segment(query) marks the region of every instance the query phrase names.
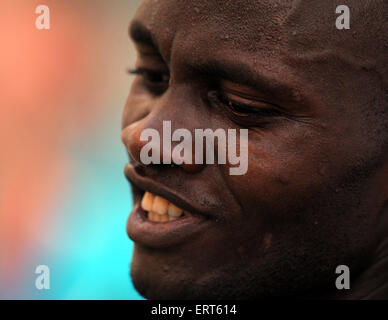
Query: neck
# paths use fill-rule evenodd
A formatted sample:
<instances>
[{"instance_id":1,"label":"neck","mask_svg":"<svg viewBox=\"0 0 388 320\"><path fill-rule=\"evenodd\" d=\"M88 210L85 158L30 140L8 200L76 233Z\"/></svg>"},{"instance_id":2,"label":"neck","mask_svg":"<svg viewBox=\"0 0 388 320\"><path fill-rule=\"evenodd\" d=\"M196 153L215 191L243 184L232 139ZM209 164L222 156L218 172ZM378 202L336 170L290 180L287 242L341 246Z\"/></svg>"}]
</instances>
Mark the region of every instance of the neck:
<instances>
[{"instance_id":1,"label":"neck","mask_svg":"<svg viewBox=\"0 0 388 320\"><path fill-rule=\"evenodd\" d=\"M332 298L337 299L388 299L388 201L386 201L380 213L378 226L376 233L381 236L378 239L376 249L372 256L368 267L353 279L353 284L351 284L350 290L340 290L343 291Z\"/></svg>"},{"instance_id":2,"label":"neck","mask_svg":"<svg viewBox=\"0 0 388 320\"><path fill-rule=\"evenodd\" d=\"M333 297L335 299L388 299L388 237L381 240L379 245L372 258L371 265L353 279L350 290L342 290Z\"/></svg>"},{"instance_id":3,"label":"neck","mask_svg":"<svg viewBox=\"0 0 388 320\"><path fill-rule=\"evenodd\" d=\"M379 242L377 249L372 256L368 265L363 271L356 276L352 276L352 270L350 270L350 289L324 291L319 293L315 292L311 292L297 298L306 299L351 300L384 300L388 299L388 236Z\"/></svg>"}]
</instances>

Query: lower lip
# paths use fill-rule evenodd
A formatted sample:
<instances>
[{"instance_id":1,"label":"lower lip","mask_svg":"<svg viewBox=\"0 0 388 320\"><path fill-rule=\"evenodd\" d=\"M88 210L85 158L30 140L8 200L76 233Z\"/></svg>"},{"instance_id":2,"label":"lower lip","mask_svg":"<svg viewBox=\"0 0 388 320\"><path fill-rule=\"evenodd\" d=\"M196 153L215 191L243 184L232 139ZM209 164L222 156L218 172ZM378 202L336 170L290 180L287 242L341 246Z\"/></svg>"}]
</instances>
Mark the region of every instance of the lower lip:
<instances>
[{"instance_id":1,"label":"lower lip","mask_svg":"<svg viewBox=\"0 0 388 320\"><path fill-rule=\"evenodd\" d=\"M163 223L149 221L145 211L141 208L139 204L136 204L129 217L127 225L127 232L129 236L135 243L150 247L159 248L164 248L181 244L194 238L205 229L209 222L209 220L204 217L196 215L187 215L176 220Z\"/></svg>"}]
</instances>

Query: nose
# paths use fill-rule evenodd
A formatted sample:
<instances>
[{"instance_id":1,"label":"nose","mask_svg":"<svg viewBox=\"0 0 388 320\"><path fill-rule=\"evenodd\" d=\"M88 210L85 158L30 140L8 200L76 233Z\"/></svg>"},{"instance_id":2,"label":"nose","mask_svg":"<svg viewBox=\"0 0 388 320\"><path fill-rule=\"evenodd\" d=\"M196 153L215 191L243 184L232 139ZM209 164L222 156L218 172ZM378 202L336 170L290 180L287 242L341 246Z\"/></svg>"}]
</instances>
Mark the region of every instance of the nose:
<instances>
[{"instance_id":1,"label":"nose","mask_svg":"<svg viewBox=\"0 0 388 320\"><path fill-rule=\"evenodd\" d=\"M193 139L189 140L188 136L194 137L194 133L186 128L174 128L174 123L169 120L164 120L151 112L147 117L132 123L123 129L121 135L121 139L126 148L130 158L135 162L141 166L148 167L152 167L155 169L162 169L167 165L171 167L171 165L179 167L188 173L196 173L202 170L205 164L195 164L195 148ZM184 154L184 158L177 159L177 152L182 154L174 148L181 142L171 140L172 135L176 129L185 129L186 135L185 142L191 145L191 152ZM148 155L145 160L145 154Z\"/></svg>"}]
</instances>

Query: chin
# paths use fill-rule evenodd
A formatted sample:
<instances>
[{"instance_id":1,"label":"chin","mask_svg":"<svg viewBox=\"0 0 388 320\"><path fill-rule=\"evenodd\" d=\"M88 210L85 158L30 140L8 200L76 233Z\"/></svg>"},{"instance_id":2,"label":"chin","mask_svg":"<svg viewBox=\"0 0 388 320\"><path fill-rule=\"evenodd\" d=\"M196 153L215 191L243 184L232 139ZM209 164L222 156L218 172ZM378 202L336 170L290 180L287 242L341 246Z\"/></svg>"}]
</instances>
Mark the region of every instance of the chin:
<instances>
[{"instance_id":1,"label":"chin","mask_svg":"<svg viewBox=\"0 0 388 320\"><path fill-rule=\"evenodd\" d=\"M134 287L143 297L152 300L232 300L257 299L273 295L272 289L276 291L276 286L284 282L273 283L273 276L269 270L264 270L260 273L260 266L255 265L254 268L246 266L242 269L240 260L232 265L222 265L217 268L205 267L201 270L195 267L191 268L186 265L184 267L178 263L167 263L167 261L172 259L168 252L161 253L157 250L141 246L135 244L135 248L131 266L131 276ZM262 267L266 269L266 265Z\"/></svg>"},{"instance_id":2,"label":"chin","mask_svg":"<svg viewBox=\"0 0 388 320\"><path fill-rule=\"evenodd\" d=\"M298 297L302 298L325 293L332 289L332 285L335 267L344 261L328 258L322 259L321 250L316 251L317 256L291 255L293 258L276 255L277 250L266 255L261 254L255 259L242 265L240 260L233 260L231 264L221 264L217 267L206 265L206 260L201 260L202 266L198 264L199 257L190 261L181 262L182 258L181 251L178 255L174 250L162 252L134 244L135 248L131 266L131 277L135 288L143 297L153 300L242 300L285 297ZM357 266L349 260L344 263L350 265L352 270L357 270Z\"/></svg>"},{"instance_id":3,"label":"chin","mask_svg":"<svg viewBox=\"0 0 388 320\"><path fill-rule=\"evenodd\" d=\"M189 270L185 272L178 266L174 268L163 263L163 257L152 249L146 248L135 244L131 267L131 273L130 275L135 289L145 298L153 300L179 300L200 298L202 293L198 295L197 290L194 290L194 278Z\"/></svg>"}]
</instances>

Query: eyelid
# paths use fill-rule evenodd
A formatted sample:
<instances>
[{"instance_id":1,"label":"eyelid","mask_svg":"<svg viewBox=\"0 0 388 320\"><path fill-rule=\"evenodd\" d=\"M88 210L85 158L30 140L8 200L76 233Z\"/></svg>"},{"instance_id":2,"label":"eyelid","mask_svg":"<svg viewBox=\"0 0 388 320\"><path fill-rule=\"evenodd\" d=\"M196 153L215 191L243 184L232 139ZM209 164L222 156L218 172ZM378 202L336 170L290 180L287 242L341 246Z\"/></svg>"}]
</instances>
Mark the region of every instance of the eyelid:
<instances>
[{"instance_id":1,"label":"eyelid","mask_svg":"<svg viewBox=\"0 0 388 320\"><path fill-rule=\"evenodd\" d=\"M261 97L252 95L242 92L228 88L222 88L222 86L220 90L225 92L226 94L230 94L247 100L256 101L263 101L263 99Z\"/></svg>"},{"instance_id":2,"label":"eyelid","mask_svg":"<svg viewBox=\"0 0 388 320\"><path fill-rule=\"evenodd\" d=\"M267 92L261 92L256 88L254 88L227 80L221 79L218 85L218 89L225 94L225 95L232 100L244 100L239 104L249 105L254 107L254 103L260 104L264 104L269 105L282 111L285 111L273 101L273 97L270 95L269 97ZM231 95L232 97L228 97Z\"/></svg>"},{"instance_id":3,"label":"eyelid","mask_svg":"<svg viewBox=\"0 0 388 320\"><path fill-rule=\"evenodd\" d=\"M227 104L221 101L222 97L219 90L212 90L207 93L209 104L220 111L223 115L236 124L243 127L252 128L259 128L264 126L282 117L282 113L280 112L277 114L270 114L276 109L272 108L256 108L256 112L254 109L250 108L254 112L240 112Z\"/></svg>"},{"instance_id":4,"label":"eyelid","mask_svg":"<svg viewBox=\"0 0 388 320\"><path fill-rule=\"evenodd\" d=\"M283 112L282 108L278 107L276 104L267 101L258 97L248 97L247 95L238 93L235 91L232 92L233 97L230 97L231 94L229 92L220 90L220 94L223 99L228 101L241 107L248 109L253 113L256 111L258 112L264 109L269 110L270 108L274 112L278 112L279 114Z\"/></svg>"}]
</instances>

